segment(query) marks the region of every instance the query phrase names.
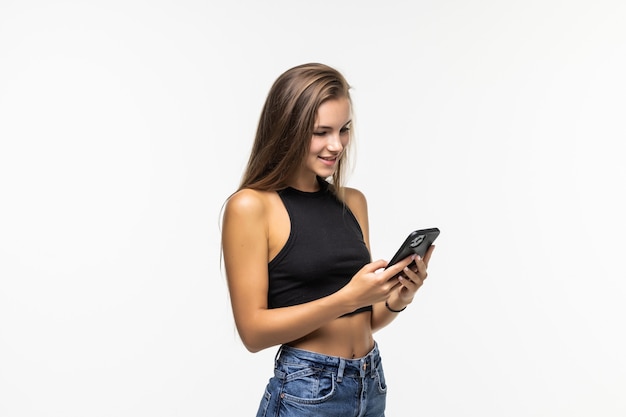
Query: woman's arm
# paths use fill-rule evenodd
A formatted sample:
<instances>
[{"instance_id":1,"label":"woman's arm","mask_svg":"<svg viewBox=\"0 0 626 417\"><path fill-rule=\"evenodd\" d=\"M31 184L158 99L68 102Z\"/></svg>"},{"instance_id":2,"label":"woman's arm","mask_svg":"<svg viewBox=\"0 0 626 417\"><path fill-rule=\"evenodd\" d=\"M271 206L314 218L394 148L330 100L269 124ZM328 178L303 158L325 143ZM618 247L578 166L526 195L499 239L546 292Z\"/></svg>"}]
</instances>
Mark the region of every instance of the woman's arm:
<instances>
[{"instance_id":1,"label":"woman's arm","mask_svg":"<svg viewBox=\"0 0 626 417\"><path fill-rule=\"evenodd\" d=\"M398 280L399 284L390 294L387 300L374 304L371 325L373 333L389 324L397 317L398 313L390 310L385 304L386 301L389 304L390 308L398 311L402 309L412 302L415 294L426 278L427 274L426 272L428 261L435 246L431 246L423 259L415 259L417 267L415 271L404 267L403 273ZM362 229L366 245L370 250L369 235L369 229L367 203L365 196L359 191L355 189L345 188L345 202L356 217ZM406 266L407 263L402 262Z\"/></svg>"}]
</instances>

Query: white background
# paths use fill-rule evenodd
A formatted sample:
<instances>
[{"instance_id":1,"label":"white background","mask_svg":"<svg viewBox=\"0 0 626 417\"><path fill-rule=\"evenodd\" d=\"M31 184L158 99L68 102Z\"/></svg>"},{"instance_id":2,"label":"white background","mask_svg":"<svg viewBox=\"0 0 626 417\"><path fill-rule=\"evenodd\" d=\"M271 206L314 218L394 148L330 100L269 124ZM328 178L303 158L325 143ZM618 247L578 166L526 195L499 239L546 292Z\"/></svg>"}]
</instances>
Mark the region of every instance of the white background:
<instances>
[{"instance_id":1,"label":"white background","mask_svg":"<svg viewBox=\"0 0 626 417\"><path fill-rule=\"evenodd\" d=\"M271 370L275 348L252 354L243 349L233 324L220 257L219 222L222 203L237 186L246 161L263 101L272 82L284 70L304 62L325 62L342 71L352 85L357 122L357 161L349 184L364 191L369 201L373 258L389 258L411 229L438 226L442 231L429 269L430 277L413 304L390 326L377 334L389 382L388 416L626 416L626 344L624 337L626 306L624 155L626 100L626 3L617 0L571 1L276 1L0 1L0 416L253 416Z\"/></svg>"}]
</instances>

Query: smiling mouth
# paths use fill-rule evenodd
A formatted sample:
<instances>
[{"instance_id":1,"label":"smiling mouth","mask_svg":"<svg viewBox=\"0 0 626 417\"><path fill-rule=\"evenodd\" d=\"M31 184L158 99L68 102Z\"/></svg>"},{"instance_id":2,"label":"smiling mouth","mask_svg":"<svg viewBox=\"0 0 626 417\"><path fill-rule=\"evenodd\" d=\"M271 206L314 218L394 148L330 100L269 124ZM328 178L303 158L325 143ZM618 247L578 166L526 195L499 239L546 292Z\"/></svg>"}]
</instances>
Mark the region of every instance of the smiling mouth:
<instances>
[{"instance_id":1,"label":"smiling mouth","mask_svg":"<svg viewBox=\"0 0 626 417\"><path fill-rule=\"evenodd\" d=\"M327 161L333 161L337 160L338 157L337 156L327 157L319 156L319 158L324 160Z\"/></svg>"}]
</instances>

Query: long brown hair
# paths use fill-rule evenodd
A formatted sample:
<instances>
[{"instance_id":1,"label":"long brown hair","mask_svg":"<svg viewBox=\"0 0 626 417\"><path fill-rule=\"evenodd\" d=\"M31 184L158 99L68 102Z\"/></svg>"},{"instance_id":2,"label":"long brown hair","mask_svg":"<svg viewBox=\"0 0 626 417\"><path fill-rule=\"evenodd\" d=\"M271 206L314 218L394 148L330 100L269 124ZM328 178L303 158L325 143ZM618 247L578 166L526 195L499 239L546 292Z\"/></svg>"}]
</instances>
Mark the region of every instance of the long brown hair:
<instances>
[{"instance_id":1,"label":"long brown hair","mask_svg":"<svg viewBox=\"0 0 626 417\"><path fill-rule=\"evenodd\" d=\"M287 187L286 182L295 173L306 157L312 136L318 109L322 103L329 99L346 98L351 102L349 91L350 87L341 73L329 66L317 63L308 63L291 68L278 77L270 89L261 114L254 142L246 169L239 187L268 191L278 190ZM336 170L332 177L332 185L340 195L347 168L347 147L339 159Z\"/></svg>"}]
</instances>

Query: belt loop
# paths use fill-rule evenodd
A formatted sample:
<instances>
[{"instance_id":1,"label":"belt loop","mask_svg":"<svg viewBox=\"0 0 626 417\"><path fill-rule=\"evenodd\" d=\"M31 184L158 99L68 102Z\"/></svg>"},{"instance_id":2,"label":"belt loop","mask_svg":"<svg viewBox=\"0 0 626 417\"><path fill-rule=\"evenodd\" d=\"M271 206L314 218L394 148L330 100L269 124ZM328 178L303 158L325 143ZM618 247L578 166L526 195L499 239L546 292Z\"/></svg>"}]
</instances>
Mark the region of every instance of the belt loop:
<instances>
[{"instance_id":1,"label":"belt loop","mask_svg":"<svg viewBox=\"0 0 626 417\"><path fill-rule=\"evenodd\" d=\"M345 359L341 358L339 358L339 365L337 377L337 383L341 383L342 381L343 376L345 367Z\"/></svg>"},{"instance_id":2,"label":"belt loop","mask_svg":"<svg viewBox=\"0 0 626 417\"><path fill-rule=\"evenodd\" d=\"M370 359L370 374L371 378L379 377L378 373L378 369L375 367L376 357L378 353L377 350L377 345L375 345L374 349L371 351L369 355Z\"/></svg>"},{"instance_id":3,"label":"belt loop","mask_svg":"<svg viewBox=\"0 0 626 417\"><path fill-rule=\"evenodd\" d=\"M365 363L367 364L363 367L365 368L369 368L369 370L370 376L374 375L374 370L373 366L374 362L374 352L372 349L364 359ZM362 376L365 377L365 375Z\"/></svg>"},{"instance_id":4,"label":"belt loop","mask_svg":"<svg viewBox=\"0 0 626 417\"><path fill-rule=\"evenodd\" d=\"M275 364L277 364L279 358L283 348L283 345L281 345L277 351L274 360Z\"/></svg>"}]
</instances>

